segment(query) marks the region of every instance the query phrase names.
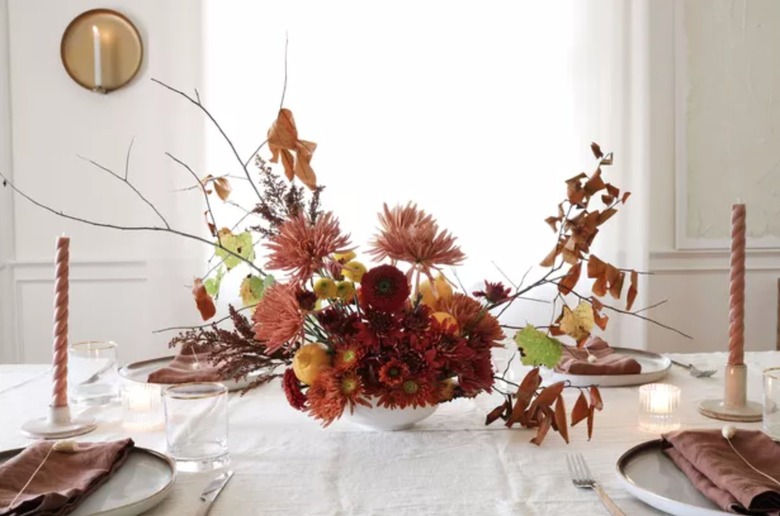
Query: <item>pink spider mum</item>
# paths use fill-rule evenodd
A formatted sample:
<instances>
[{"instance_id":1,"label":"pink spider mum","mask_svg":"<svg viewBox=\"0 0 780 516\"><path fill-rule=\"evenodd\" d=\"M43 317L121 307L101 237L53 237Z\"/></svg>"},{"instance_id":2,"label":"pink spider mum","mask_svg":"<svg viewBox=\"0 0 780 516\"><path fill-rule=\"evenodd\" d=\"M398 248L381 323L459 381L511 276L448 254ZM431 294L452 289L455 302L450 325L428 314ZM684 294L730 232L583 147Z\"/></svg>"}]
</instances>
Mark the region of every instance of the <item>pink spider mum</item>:
<instances>
[{"instance_id":1,"label":"pink spider mum","mask_svg":"<svg viewBox=\"0 0 780 516\"><path fill-rule=\"evenodd\" d=\"M437 222L414 204L409 202L405 207L397 206L390 210L385 203L383 213L379 215L380 231L373 241L369 252L379 260L388 258L394 262L403 261L412 264L412 270L417 270L431 278L431 269L438 269L443 265L457 266L464 261L465 256L456 244L456 238L447 231L440 231Z\"/></svg>"},{"instance_id":2,"label":"pink spider mum","mask_svg":"<svg viewBox=\"0 0 780 516\"><path fill-rule=\"evenodd\" d=\"M302 335L305 313L301 308L296 296L297 290L293 285L279 283L273 285L266 290L264 296L257 305L253 315L255 338L265 344L267 353L271 354L295 339Z\"/></svg>"},{"instance_id":3,"label":"pink spider mum","mask_svg":"<svg viewBox=\"0 0 780 516\"><path fill-rule=\"evenodd\" d=\"M322 268L325 264L325 258L335 253L343 253L349 251L349 235L343 235L340 229L338 219L329 211L317 217L316 222L311 223L304 214L299 214L286 221L279 229L279 233L271 239L267 246L270 251L269 258L266 267L270 269L282 270L291 273L291 279L294 283L301 284L311 278L315 271Z\"/></svg>"}]
</instances>

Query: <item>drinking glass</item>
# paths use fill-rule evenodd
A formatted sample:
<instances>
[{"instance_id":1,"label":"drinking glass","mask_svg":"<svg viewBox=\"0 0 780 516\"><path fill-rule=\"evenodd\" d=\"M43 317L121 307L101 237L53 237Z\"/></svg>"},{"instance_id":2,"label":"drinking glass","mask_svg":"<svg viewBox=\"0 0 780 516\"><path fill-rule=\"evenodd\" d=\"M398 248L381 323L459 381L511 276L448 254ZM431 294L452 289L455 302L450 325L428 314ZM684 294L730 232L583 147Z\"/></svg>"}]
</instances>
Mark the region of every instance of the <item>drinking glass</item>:
<instances>
[{"instance_id":1,"label":"drinking glass","mask_svg":"<svg viewBox=\"0 0 780 516\"><path fill-rule=\"evenodd\" d=\"M770 437L776 440L780 440L780 367L770 368L765 370L763 376L763 431Z\"/></svg>"},{"instance_id":2,"label":"drinking glass","mask_svg":"<svg viewBox=\"0 0 780 516\"><path fill-rule=\"evenodd\" d=\"M651 432L658 433L668 432L680 428L680 422L679 407L681 395L680 388L670 384L654 383L644 385L639 388L639 425L641 429Z\"/></svg>"},{"instance_id":3,"label":"drinking glass","mask_svg":"<svg viewBox=\"0 0 780 516\"><path fill-rule=\"evenodd\" d=\"M68 388L70 401L75 404L92 406L110 403L119 399L119 378L117 368L117 343L110 341L88 341L71 344L68 348Z\"/></svg>"},{"instance_id":4,"label":"drinking glass","mask_svg":"<svg viewBox=\"0 0 780 516\"><path fill-rule=\"evenodd\" d=\"M229 462L228 441L227 389L223 384L214 382L203 382L169 386L163 393L168 453L177 461L177 470L195 472L212 470L224 466Z\"/></svg>"}]
</instances>

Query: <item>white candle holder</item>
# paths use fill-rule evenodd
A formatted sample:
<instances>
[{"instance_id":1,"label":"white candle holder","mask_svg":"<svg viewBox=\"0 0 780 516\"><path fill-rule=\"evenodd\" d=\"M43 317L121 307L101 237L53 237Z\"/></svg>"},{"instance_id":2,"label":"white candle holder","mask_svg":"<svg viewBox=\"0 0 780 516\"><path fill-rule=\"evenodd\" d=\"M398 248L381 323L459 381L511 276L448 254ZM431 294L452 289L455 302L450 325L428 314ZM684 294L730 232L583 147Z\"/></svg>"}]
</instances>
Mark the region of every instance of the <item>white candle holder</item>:
<instances>
[{"instance_id":1,"label":"white candle holder","mask_svg":"<svg viewBox=\"0 0 780 516\"><path fill-rule=\"evenodd\" d=\"M639 425L642 430L655 433L663 433L679 429L680 425L679 409L681 394L680 388L669 384L654 383L644 385L639 388Z\"/></svg>"},{"instance_id":2,"label":"white candle holder","mask_svg":"<svg viewBox=\"0 0 780 516\"><path fill-rule=\"evenodd\" d=\"M53 439L62 439L85 434L94 430L97 426L95 419L91 417L75 416L71 415L69 405L58 407L51 406L50 411L48 416L27 421L22 427L22 432L25 436L30 438Z\"/></svg>"},{"instance_id":3,"label":"white candle holder","mask_svg":"<svg viewBox=\"0 0 780 516\"><path fill-rule=\"evenodd\" d=\"M737 365L727 365L725 370L724 393L724 399L714 399L702 401L699 406L699 412L708 417L721 420L739 422L754 422L762 420L762 406L758 403L747 400L747 366L743 364Z\"/></svg>"}]
</instances>

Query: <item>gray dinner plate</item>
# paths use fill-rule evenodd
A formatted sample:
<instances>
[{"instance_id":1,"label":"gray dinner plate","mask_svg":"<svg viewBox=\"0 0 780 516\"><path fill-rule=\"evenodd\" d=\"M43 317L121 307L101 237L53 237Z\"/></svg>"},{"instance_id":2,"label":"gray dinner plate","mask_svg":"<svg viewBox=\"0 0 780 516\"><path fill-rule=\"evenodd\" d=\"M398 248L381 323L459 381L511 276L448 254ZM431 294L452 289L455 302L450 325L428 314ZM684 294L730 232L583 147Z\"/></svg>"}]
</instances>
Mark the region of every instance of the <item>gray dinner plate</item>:
<instances>
[{"instance_id":1,"label":"gray dinner plate","mask_svg":"<svg viewBox=\"0 0 780 516\"><path fill-rule=\"evenodd\" d=\"M136 447L130 453L124 464L102 485L85 499L71 515L76 516L98 515L103 516L134 516L147 511L159 504L169 494L175 479L175 463L168 457L152 450ZM0 464L22 452L23 448L0 452Z\"/></svg>"},{"instance_id":2,"label":"gray dinner plate","mask_svg":"<svg viewBox=\"0 0 780 516\"><path fill-rule=\"evenodd\" d=\"M626 452L619 458L616 466L618 479L627 491L650 506L676 516L711 516L729 514L724 512L715 504L699 492L685 475L662 450L662 441L658 439L639 444Z\"/></svg>"},{"instance_id":3,"label":"gray dinner plate","mask_svg":"<svg viewBox=\"0 0 780 516\"><path fill-rule=\"evenodd\" d=\"M672 364L668 357L646 351L629 348L613 347L614 353L635 359L642 366L641 373L637 374L611 375L574 375L555 371L549 380L552 382L568 380L572 386L581 387L596 385L603 387L617 387L638 385L655 382L665 377L668 373Z\"/></svg>"}]
</instances>

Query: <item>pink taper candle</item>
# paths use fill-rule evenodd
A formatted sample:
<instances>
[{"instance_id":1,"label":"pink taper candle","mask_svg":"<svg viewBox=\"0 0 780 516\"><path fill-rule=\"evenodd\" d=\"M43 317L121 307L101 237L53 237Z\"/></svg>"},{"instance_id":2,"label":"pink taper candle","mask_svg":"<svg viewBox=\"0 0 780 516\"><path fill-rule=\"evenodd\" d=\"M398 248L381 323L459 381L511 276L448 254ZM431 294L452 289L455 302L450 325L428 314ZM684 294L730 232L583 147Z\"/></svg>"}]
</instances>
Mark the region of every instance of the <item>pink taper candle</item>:
<instances>
[{"instance_id":1,"label":"pink taper candle","mask_svg":"<svg viewBox=\"0 0 780 516\"><path fill-rule=\"evenodd\" d=\"M55 296L54 307L53 376L54 382L52 407L63 407L68 405L67 392L68 333L69 275L69 245L70 241L69 237L62 236L57 241L55 265Z\"/></svg>"},{"instance_id":2,"label":"pink taper candle","mask_svg":"<svg viewBox=\"0 0 780 516\"><path fill-rule=\"evenodd\" d=\"M744 309L745 287L745 259L746 237L746 208L744 204L734 204L732 208L732 222L729 289L729 348L728 365L740 365L744 363Z\"/></svg>"}]
</instances>

